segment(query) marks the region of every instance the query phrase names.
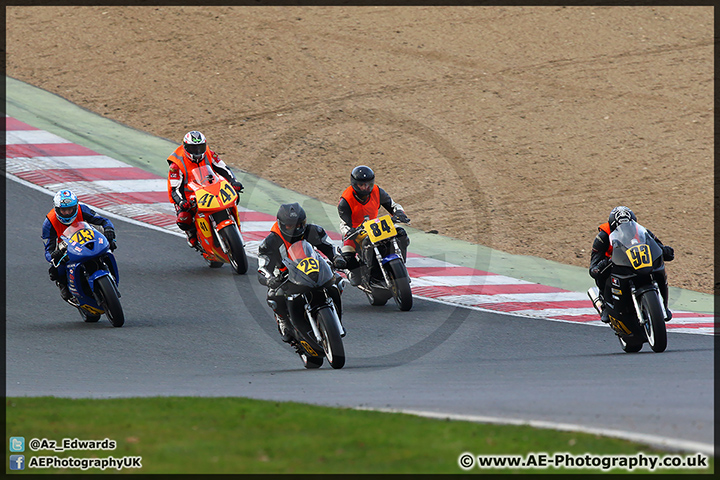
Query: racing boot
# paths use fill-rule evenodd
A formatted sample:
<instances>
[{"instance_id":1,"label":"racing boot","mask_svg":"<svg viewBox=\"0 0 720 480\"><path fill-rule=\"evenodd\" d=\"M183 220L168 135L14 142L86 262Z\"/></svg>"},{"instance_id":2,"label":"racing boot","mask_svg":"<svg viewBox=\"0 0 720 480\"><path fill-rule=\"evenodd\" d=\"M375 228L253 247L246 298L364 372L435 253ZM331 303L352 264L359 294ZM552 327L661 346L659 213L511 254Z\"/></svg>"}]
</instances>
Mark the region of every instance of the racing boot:
<instances>
[{"instance_id":1,"label":"racing boot","mask_svg":"<svg viewBox=\"0 0 720 480\"><path fill-rule=\"evenodd\" d=\"M275 317L279 333L281 334L281 338L283 342L287 343L291 343L292 339L290 333L291 331L289 327L287 319L275 313L274 315Z\"/></svg>"},{"instance_id":2,"label":"racing boot","mask_svg":"<svg viewBox=\"0 0 720 480\"><path fill-rule=\"evenodd\" d=\"M603 306L601 316L601 321L604 323L610 323L609 315L608 310L605 306Z\"/></svg>"},{"instance_id":3,"label":"racing boot","mask_svg":"<svg viewBox=\"0 0 720 480\"><path fill-rule=\"evenodd\" d=\"M69 290L67 283L61 283L60 281L56 281L56 284L60 290L60 292L61 296L64 301L69 302L73 297L70 291Z\"/></svg>"},{"instance_id":4,"label":"racing boot","mask_svg":"<svg viewBox=\"0 0 720 480\"><path fill-rule=\"evenodd\" d=\"M359 268L352 270L348 270L347 278L350 284L353 286L357 287L361 283L362 279L361 273Z\"/></svg>"},{"instance_id":5,"label":"racing boot","mask_svg":"<svg viewBox=\"0 0 720 480\"><path fill-rule=\"evenodd\" d=\"M187 238L187 242L188 244L191 248L198 249L198 243L197 230L193 229L194 230L190 230L186 231Z\"/></svg>"}]
</instances>

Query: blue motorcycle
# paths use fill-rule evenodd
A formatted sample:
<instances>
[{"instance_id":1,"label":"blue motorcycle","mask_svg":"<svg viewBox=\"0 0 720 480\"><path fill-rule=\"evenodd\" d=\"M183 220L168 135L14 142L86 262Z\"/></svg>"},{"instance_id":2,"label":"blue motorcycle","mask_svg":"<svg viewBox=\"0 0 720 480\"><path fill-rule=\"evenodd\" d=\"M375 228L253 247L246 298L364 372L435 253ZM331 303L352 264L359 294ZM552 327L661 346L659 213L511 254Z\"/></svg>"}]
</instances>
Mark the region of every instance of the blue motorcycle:
<instances>
[{"instance_id":1,"label":"blue motorcycle","mask_svg":"<svg viewBox=\"0 0 720 480\"><path fill-rule=\"evenodd\" d=\"M97 322L104 312L114 327L121 327L124 323L124 314L119 299L120 293L117 287L119 276L116 261L110 249L110 243L104 235L87 222L80 222L67 228L61 236L61 248L65 248L65 254L59 259L60 263L67 257L66 272L69 290L75 297L67 302L79 309L81 316L85 322L92 323Z\"/></svg>"}]
</instances>

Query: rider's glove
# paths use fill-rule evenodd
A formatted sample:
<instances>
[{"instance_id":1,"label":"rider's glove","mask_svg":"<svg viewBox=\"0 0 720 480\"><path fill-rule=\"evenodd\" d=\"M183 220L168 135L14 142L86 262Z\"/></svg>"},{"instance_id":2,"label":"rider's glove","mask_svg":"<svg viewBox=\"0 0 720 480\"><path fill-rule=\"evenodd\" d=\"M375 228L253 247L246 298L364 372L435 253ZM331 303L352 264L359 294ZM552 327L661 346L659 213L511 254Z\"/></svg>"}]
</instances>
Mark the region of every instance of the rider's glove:
<instances>
[{"instance_id":1,"label":"rider's glove","mask_svg":"<svg viewBox=\"0 0 720 480\"><path fill-rule=\"evenodd\" d=\"M105 237L107 238L110 244L110 251L114 251L117 247L115 239L116 238L114 229L110 228L106 228L104 232Z\"/></svg>"},{"instance_id":2,"label":"rider's glove","mask_svg":"<svg viewBox=\"0 0 720 480\"><path fill-rule=\"evenodd\" d=\"M192 206L191 203L186 200L184 200L178 205L181 211L188 211L190 210Z\"/></svg>"},{"instance_id":3,"label":"rider's glove","mask_svg":"<svg viewBox=\"0 0 720 480\"><path fill-rule=\"evenodd\" d=\"M663 259L666 261L672 261L674 258L674 249L669 246L665 245L662 247L663 253Z\"/></svg>"},{"instance_id":4,"label":"rider's glove","mask_svg":"<svg viewBox=\"0 0 720 480\"><path fill-rule=\"evenodd\" d=\"M401 224L402 223L408 223L411 221L410 220L407 216L404 211L400 210L399 210L395 212L395 216Z\"/></svg>"},{"instance_id":5,"label":"rider's glove","mask_svg":"<svg viewBox=\"0 0 720 480\"><path fill-rule=\"evenodd\" d=\"M274 276L269 278L268 278L266 283L269 288L271 289L275 289L281 285L285 279L281 276Z\"/></svg>"},{"instance_id":6,"label":"rider's glove","mask_svg":"<svg viewBox=\"0 0 720 480\"><path fill-rule=\"evenodd\" d=\"M51 255L52 260L55 265L59 265L59 263L63 263L67 262L67 257L65 256L64 258L65 252L66 254L65 250L55 250ZM62 262L60 262L61 257L62 258Z\"/></svg>"},{"instance_id":7,"label":"rider's glove","mask_svg":"<svg viewBox=\"0 0 720 480\"><path fill-rule=\"evenodd\" d=\"M341 255L335 255L333 259L333 263L334 267L339 269L343 269L347 268L347 262L345 258Z\"/></svg>"},{"instance_id":8,"label":"rider's glove","mask_svg":"<svg viewBox=\"0 0 720 480\"><path fill-rule=\"evenodd\" d=\"M59 280L59 275L57 267L51 264L48 270L49 276L51 281L55 281Z\"/></svg>"},{"instance_id":9,"label":"rider's glove","mask_svg":"<svg viewBox=\"0 0 720 480\"><path fill-rule=\"evenodd\" d=\"M607 268L610 263L610 258L606 258L601 260L598 264L592 267L589 272L591 277L597 279L606 268Z\"/></svg>"},{"instance_id":10,"label":"rider's glove","mask_svg":"<svg viewBox=\"0 0 720 480\"><path fill-rule=\"evenodd\" d=\"M237 193L242 193L244 187L243 186L240 182L236 180L232 180L231 182L230 180L230 184Z\"/></svg>"}]
</instances>

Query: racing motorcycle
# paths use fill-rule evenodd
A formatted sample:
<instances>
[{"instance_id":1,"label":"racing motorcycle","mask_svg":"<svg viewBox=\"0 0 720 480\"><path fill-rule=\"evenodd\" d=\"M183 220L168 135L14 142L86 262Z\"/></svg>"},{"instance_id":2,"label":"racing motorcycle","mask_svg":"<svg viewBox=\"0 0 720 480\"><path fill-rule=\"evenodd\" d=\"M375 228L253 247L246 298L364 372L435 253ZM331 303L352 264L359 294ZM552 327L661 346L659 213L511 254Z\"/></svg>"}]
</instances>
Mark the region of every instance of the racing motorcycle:
<instances>
[{"instance_id":1,"label":"racing motorcycle","mask_svg":"<svg viewBox=\"0 0 720 480\"><path fill-rule=\"evenodd\" d=\"M375 219L366 218L362 224L348 233L344 239L354 239L360 246L360 273L361 279L358 288L366 294L371 305L382 306L392 297L401 311L408 311L412 308L413 300L410 284L410 280L401 251L396 238L397 234L396 223L401 223L397 217L389 215L385 215Z\"/></svg>"},{"instance_id":2,"label":"racing motorcycle","mask_svg":"<svg viewBox=\"0 0 720 480\"><path fill-rule=\"evenodd\" d=\"M341 369L345 363L345 353L342 338L346 333L340 321L340 313L330 291L336 284L342 289L341 277L336 274L328 262L304 239L289 246L287 258L283 259L283 263L287 270L287 275L284 281L278 288L285 292L291 326L291 343L303 361L305 367L309 369L320 367L325 357L333 369Z\"/></svg>"},{"instance_id":3,"label":"racing motorcycle","mask_svg":"<svg viewBox=\"0 0 720 480\"><path fill-rule=\"evenodd\" d=\"M67 258L66 272L68 288L74 297L67 302L77 308L83 320L89 323L98 322L103 312L114 327L121 327L124 323L124 314L119 300L120 294L117 285L119 281L119 276L116 261L110 250L110 243L102 233L87 222L80 222L68 227L61 235L60 247L64 252L55 266Z\"/></svg>"},{"instance_id":4,"label":"racing motorcycle","mask_svg":"<svg viewBox=\"0 0 720 480\"><path fill-rule=\"evenodd\" d=\"M624 351L631 353L640 351L644 343L648 343L654 352L663 352L667 347L666 317L664 302L654 275L664 276L663 250L648 233L646 229L634 221L620 224L609 236L612 249L610 283L602 297L597 287L589 288L588 294L596 310L601 313L603 297L609 312L610 326L615 332Z\"/></svg>"},{"instance_id":5,"label":"racing motorcycle","mask_svg":"<svg viewBox=\"0 0 720 480\"><path fill-rule=\"evenodd\" d=\"M226 263L230 263L233 270L238 274L246 274L248 267L248 262L243 239L241 233L237 205L239 197L235 190L223 177L218 175L208 165L200 165L190 170L188 186L192 192L188 195L189 201L196 212L194 219L198 234L198 250L211 268L220 268Z\"/></svg>"}]
</instances>

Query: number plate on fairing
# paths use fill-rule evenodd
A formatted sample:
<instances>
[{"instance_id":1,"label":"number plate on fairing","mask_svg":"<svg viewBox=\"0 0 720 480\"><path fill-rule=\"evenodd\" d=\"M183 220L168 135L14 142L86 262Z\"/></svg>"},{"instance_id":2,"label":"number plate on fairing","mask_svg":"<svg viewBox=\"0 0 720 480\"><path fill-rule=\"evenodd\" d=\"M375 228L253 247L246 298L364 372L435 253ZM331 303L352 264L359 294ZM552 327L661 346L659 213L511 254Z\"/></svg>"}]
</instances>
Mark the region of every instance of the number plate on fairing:
<instances>
[{"instance_id":1,"label":"number plate on fairing","mask_svg":"<svg viewBox=\"0 0 720 480\"><path fill-rule=\"evenodd\" d=\"M376 219L367 221L363 223L363 227L369 238L372 243L376 243L383 240L397 235L396 229L390 215L386 215Z\"/></svg>"}]
</instances>

